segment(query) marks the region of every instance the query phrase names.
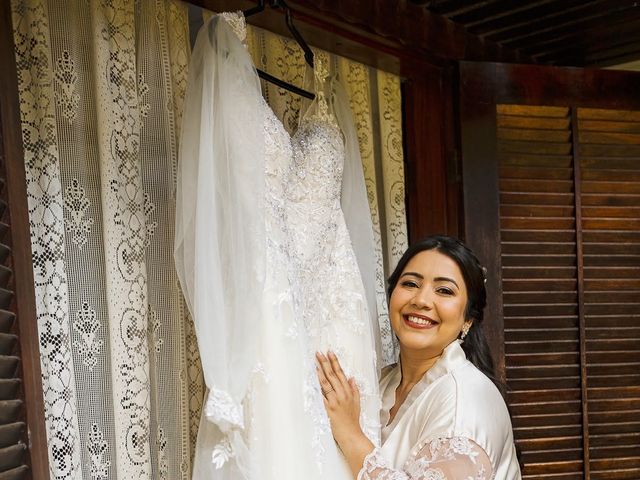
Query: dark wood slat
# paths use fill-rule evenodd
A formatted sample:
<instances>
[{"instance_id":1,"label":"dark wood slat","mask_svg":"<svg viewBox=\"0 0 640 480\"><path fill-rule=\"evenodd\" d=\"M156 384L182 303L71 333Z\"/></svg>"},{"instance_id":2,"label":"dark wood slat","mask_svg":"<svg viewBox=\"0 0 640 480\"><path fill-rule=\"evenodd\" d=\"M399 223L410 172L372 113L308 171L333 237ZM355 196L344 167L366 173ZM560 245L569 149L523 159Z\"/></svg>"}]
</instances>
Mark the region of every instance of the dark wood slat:
<instances>
[{"instance_id":1,"label":"dark wood slat","mask_svg":"<svg viewBox=\"0 0 640 480\"><path fill-rule=\"evenodd\" d=\"M12 273L11 269L3 265L0 265L0 288L6 288L10 279L11 279Z\"/></svg>"},{"instance_id":2,"label":"dark wood slat","mask_svg":"<svg viewBox=\"0 0 640 480\"><path fill-rule=\"evenodd\" d=\"M552 340L548 338L544 341L529 340L518 342L510 341L505 343L505 352L507 355L522 354L541 354L554 353L563 354L579 352L579 342L575 340L560 340L554 336Z\"/></svg>"},{"instance_id":3,"label":"dark wood slat","mask_svg":"<svg viewBox=\"0 0 640 480\"><path fill-rule=\"evenodd\" d=\"M3 288L0 288L0 309L2 309L7 310L10 305L12 301L14 296L14 292Z\"/></svg>"},{"instance_id":4,"label":"dark wood slat","mask_svg":"<svg viewBox=\"0 0 640 480\"><path fill-rule=\"evenodd\" d=\"M9 311L0 309L0 333L8 333L12 327L15 320L15 314Z\"/></svg>"},{"instance_id":5,"label":"dark wood slat","mask_svg":"<svg viewBox=\"0 0 640 480\"><path fill-rule=\"evenodd\" d=\"M640 122L640 111L632 109L623 110L611 108L592 108L582 107L578 109L578 117L579 121L584 120L603 120L617 122Z\"/></svg>"},{"instance_id":6,"label":"dark wood slat","mask_svg":"<svg viewBox=\"0 0 640 480\"><path fill-rule=\"evenodd\" d=\"M640 267L634 266L623 265L621 266L597 266L585 267L585 272L586 278L637 278L637 276L640 272Z\"/></svg>"},{"instance_id":7,"label":"dark wood slat","mask_svg":"<svg viewBox=\"0 0 640 480\"><path fill-rule=\"evenodd\" d=\"M566 243L574 243L575 233L573 229L567 230L542 231L534 230L513 230L503 229L501 232L501 243L516 242L523 242L537 243L541 242Z\"/></svg>"},{"instance_id":8,"label":"dark wood slat","mask_svg":"<svg viewBox=\"0 0 640 480\"><path fill-rule=\"evenodd\" d=\"M585 253L589 255L622 255L626 254L631 255L640 255L640 243L621 243L617 244L597 243L585 244ZM630 233L636 233L635 231ZM612 281L616 281L613 278Z\"/></svg>"},{"instance_id":9,"label":"dark wood slat","mask_svg":"<svg viewBox=\"0 0 640 480\"><path fill-rule=\"evenodd\" d=\"M576 291L576 279L565 279L561 280L555 279L551 281L547 279L521 277L513 279L508 279L503 277L503 291L506 292L517 291L524 292L522 291L543 290L547 285L557 290L566 291Z\"/></svg>"},{"instance_id":10,"label":"dark wood slat","mask_svg":"<svg viewBox=\"0 0 640 480\"><path fill-rule=\"evenodd\" d=\"M544 192L556 194L563 193L571 193L573 190L573 186L571 181L565 181L557 180L553 181L543 180L531 180L509 179L500 179L500 192L523 192L531 193Z\"/></svg>"},{"instance_id":11,"label":"dark wood slat","mask_svg":"<svg viewBox=\"0 0 640 480\"><path fill-rule=\"evenodd\" d=\"M640 145L640 133L632 133L612 131L602 132L584 131L579 133L579 142L584 145L587 144L610 145L622 146L623 145Z\"/></svg>"},{"instance_id":12,"label":"dark wood slat","mask_svg":"<svg viewBox=\"0 0 640 480\"><path fill-rule=\"evenodd\" d=\"M549 193L541 192L537 193L525 192L510 192L500 191L500 197L501 203L505 205L510 204L527 204L550 205L573 205L573 196L572 192L560 193ZM502 230L511 230L505 228ZM523 231L528 229L519 229ZM554 232L548 232L551 234Z\"/></svg>"},{"instance_id":13,"label":"dark wood slat","mask_svg":"<svg viewBox=\"0 0 640 480\"><path fill-rule=\"evenodd\" d=\"M560 155L562 156L571 154L570 146L565 142L532 142L512 140L502 140L499 144L499 148L498 152L502 155L509 154L525 154L529 155L533 154L550 155ZM599 151L595 147L593 151Z\"/></svg>"},{"instance_id":14,"label":"dark wood slat","mask_svg":"<svg viewBox=\"0 0 640 480\"><path fill-rule=\"evenodd\" d=\"M574 328L557 328L550 331L547 329L536 329L532 328L528 329L522 328L513 329L505 328L505 341L506 345L517 342L521 342L525 343L529 342L550 341L565 341L569 340L577 342L579 340L577 330Z\"/></svg>"},{"instance_id":15,"label":"dark wood slat","mask_svg":"<svg viewBox=\"0 0 640 480\"><path fill-rule=\"evenodd\" d=\"M564 143L569 141L570 137L570 132L566 130L552 129L534 129L512 128L499 128L498 133L498 141L524 141L539 142L543 144L551 142L551 143L560 142Z\"/></svg>"},{"instance_id":16,"label":"dark wood slat","mask_svg":"<svg viewBox=\"0 0 640 480\"><path fill-rule=\"evenodd\" d=\"M537 179L560 180L570 180L572 177L572 171L567 168L535 167L520 167L502 166L500 169L500 178L523 179Z\"/></svg>"},{"instance_id":17,"label":"dark wood slat","mask_svg":"<svg viewBox=\"0 0 640 480\"><path fill-rule=\"evenodd\" d=\"M4 244L0 243L0 263L4 264L11 253L11 251L10 247Z\"/></svg>"},{"instance_id":18,"label":"dark wood slat","mask_svg":"<svg viewBox=\"0 0 640 480\"><path fill-rule=\"evenodd\" d=\"M592 169L584 172L583 178L588 181L602 181L617 182L640 181L640 172L633 170L625 170L621 169L613 170L604 170L606 169L598 170Z\"/></svg>"},{"instance_id":19,"label":"dark wood slat","mask_svg":"<svg viewBox=\"0 0 640 480\"><path fill-rule=\"evenodd\" d=\"M569 119L564 112L563 114L564 118L535 117L529 116L523 116L503 114L497 118L497 126L500 128L515 128L538 129L546 130L550 129L555 130L567 130L569 126Z\"/></svg>"},{"instance_id":20,"label":"dark wood slat","mask_svg":"<svg viewBox=\"0 0 640 480\"><path fill-rule=\"evenodd\" d=\"M523 292L503 292L503 303L506 305L517 305L521 304L530 305L541 305L564 304L576 304L578 300L578 296L575 291L564 292L560 291L544 291Z\"/></svg>"},{"instance_id":21,"label":"dark wood slat","mask_svg":"<svg viewBox=\"0 0 640 480\"><path fill-rule=\"evenodd\" d=\"M640 134L640 122L612 120L605 120L607 121L599 120L581 119L578 121L579 129L584 132L616 132Z\"/></svg>"},{"instance_id":22,"label":"dark wood slat","mask_svg":"<svg viewBox=\"0 0 640 480\"><path fill-rule=\"evenodd\" d=\"M0 355L0 379L12 378L15 376L17 368L19 364L20 359L16 356L10 356Z\"/></svg>"},{"instance_id":23,"label":"dark wood slat","mask_svg":"<svg viewBox=\"0 0 640 480\"><path fill-rule=\"evenodd\" d=\"M560 279L575 278L575 266L532 266L513 265L515 266L504 266L502 270L503 278L508 279L520 278L541 279Z\"/></svg>"},{"instance_id":24,"label":"dark wood slat","mask_svg":"<svg viewBox=\"0 0 640 480\"><path fill-rule=\"evenodd\" d=\"M0 448L19 443L25 430L26 425L22 422L18 422L10 424L4 425L0 425Z\"/></svg>"},{"instance_id":25,"label":"dark wood slat","mask_svg":"<svg viewBox=\"0 0 640 480\"><path fill-rule=\"evenodd\" d=\"M524 217L531 218L535 217L550 218L568 218L573 220L574 212L574 208L571 206L523 205L505 205L500 207L500 214L502 218L517 217ZM599 209L593 212L597 214L601 213ZM617 213L620 211L616 210L614 211Z\"/></svg>"},{"instance_id":26,"label":"dark wood slat","mask_svg":"<svg viewBox=\"0 0 640 480\"><path fill-rule=\"evenodd\" d=\"M543 329L550 331L557 329L563 330L569 328L577 328L578 322L576 315L557 315L536 316L531 314L515 317L505 316L505 326L509 329L530 329L534 327L538 329Z\"/></svg>"},{"instance_id":27,"label":"dark wood slat","mask_svg":"<svg viewBox=\"0 0 640 480\"><path fill-rule=\"evenodd\" d=\"M19 389L21 385L21 380L18 378L14 378L10 379L2 378L0 381L0 400L8 400L16 398Z\"/></svg>"},{"instance_id":28,"label":"dark wood slat","mask_svg":"<svg viewBox=\"0 0 640 480\"><path fill-rule=\"evenodd\" d=\"M555 255L549 254L542 257L538 255L521 255L505 254L503 257L503 263L504 267L575 267L575 257L571 255L565 255L561 254ZM524 218L520 221L512 221L508 222L509 227L524 223ZM538 225L542 222L537 222L533 220L528 223L529 227Z\"/></svg>"},{"instance_id":29,"label":"dark wood slat","mask_svg":"<svg viewBox=\"0 0 640 480\"><path fill-rule=\"evenodd\" d=\"M586 144L580 144L579 148L580 154L589 157L605 157L634 159L640 156L640 146L636 145L605 145L584 143Z\"/></svg>"},{"instance_id":30,"label":"dark wood slat","mask_svg":"<svg viewBox=\"0 0 640 480\"><path fill-rule=\"evenodd\" d=\"M511 391L536 390L544 390L559 389L576 388L580 388L580 376L570 377L562 376L564 377L550 378L529 378L520 380L518 379L512 379L508 381L508 387ZM521 428L522 424L518 423Z\"/></svg>"},{"instance_id":31,"label":"dark wood slat","mask_svg":"<svg viewBox=\"0 0 640 480\"><path fill-rule=\"evenodd\" d=\"M22 480L27 479L30 471L29 466L23 465L13 469L0 473L0 480Z\"/></svg>"},{"instance_id":32,"label":"dark wood slat","mask_svg":"<svg viewBox=\"0 0 640 480\"><path fill-rule=\"evenodd\" d=\"M565 168L571 164L572 157L569 155L552 155L548 154L542 155L537 155L529 154L526 152L518 152L516 153L503 151L498 153L498 155L500 166L520 166L529 167L552 168Z\"/></svg>"},{"instance_id":33,"label":"dark wood slat","mask_svg":"<svg viewBox=\"0 0 640 480\"><path fill-rule=\"evenodd\" d=\"M20 400L0 400L0 425L12 423L15 423L18 419L20 415L23 402Z\"/></svg>"},{"instance_id":34,"label":"dark wood slat","mask_svg":"<svg viewBox=\"0 0 640 480\"><path fill-rule=\"evenodd\" d=\"M0 449L0 471L10 470L14 468L19 467L24 461L25 453L27 452L27 448L25 444L20 443L20 444L13 445L6 447Z\"/></svg>"},{"instance_id":35,"label":"dark wood slat","mask_svg":"<svg viewBox=\"0 0 640 480\"><path fill-rule=\"evenodd\" d=\"M13 352L16 344L19 338L14 334L0 333L0 355L11 355Z\"/></svg>"},{"instance_id":36,"label":"dark wood slat","mask_svg":"<svg viewBox=\"0 0 640 480\"><path fill-rule=\"evenodd\" d=\"M585 244L594 243L640 243L640 232L607 231L585 231L583 234ZM586 197L583 194L583 200ZM584 200L583 205L585 204Z\"/></svg>"}]
</instances>

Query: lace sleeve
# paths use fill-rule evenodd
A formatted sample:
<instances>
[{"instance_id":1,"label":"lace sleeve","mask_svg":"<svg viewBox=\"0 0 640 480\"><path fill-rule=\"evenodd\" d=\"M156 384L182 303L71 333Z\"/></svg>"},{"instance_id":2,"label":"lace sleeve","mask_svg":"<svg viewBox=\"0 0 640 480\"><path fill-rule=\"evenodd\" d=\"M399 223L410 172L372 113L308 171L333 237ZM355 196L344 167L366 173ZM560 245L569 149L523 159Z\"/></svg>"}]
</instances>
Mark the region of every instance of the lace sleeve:
<instances>
[{"instance_id":1,"label":"lace sleeve","mask_svg":"<svg viewBox=\"0 0 640 480\"><path fill-rule=\"evenodd\" d=\"M402 470L393 470L382 454L378 447L366 457L362 468L358 476L358 480L490 480L493 474L491 463L485 451L473 441L464 437L455 437L451 438L440 438L432 440L420 447L417 454L410 457L405 464Z\"/></svg>"}]
</instances>

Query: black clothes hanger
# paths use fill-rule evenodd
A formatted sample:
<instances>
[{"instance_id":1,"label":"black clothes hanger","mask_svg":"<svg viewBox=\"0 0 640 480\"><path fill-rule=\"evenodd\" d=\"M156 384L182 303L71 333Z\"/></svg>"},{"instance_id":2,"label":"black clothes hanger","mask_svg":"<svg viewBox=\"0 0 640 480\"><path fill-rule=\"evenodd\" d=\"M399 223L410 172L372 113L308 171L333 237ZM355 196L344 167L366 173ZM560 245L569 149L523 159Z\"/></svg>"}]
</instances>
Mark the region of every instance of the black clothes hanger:
<instances>
[{"instance_id":1,"label":"black clothes hanger","mask_svg":"<svg viewBox=\"0 0 640 480\"><path fill-rule=\"evenodd\" d=\"M269 5L273 8L282 8L285 12L285 18L286 24L293 37L303 50L305 59L308 65L313 68L314 62L314 55L310 48L296 28L293 22L293 17L290 9L284 0L269 0ZM312 100L316 98L314 94L275 77L257 68L258 76L267 81L298 95ZM245 18L264 11L266 7L266 0L259 0L258 5L243 12Z\"/></svg>"}]
</instances>

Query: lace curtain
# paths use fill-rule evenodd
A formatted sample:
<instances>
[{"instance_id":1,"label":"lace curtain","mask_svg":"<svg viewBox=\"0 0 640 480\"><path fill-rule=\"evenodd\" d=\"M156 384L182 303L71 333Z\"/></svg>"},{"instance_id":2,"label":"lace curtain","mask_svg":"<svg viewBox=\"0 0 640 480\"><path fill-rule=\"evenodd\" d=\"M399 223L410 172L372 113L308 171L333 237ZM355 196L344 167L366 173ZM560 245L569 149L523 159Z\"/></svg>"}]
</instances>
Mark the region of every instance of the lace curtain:
<instances>
[{"instance_id":1,"label":"lace curtain","mask_svg":"<svg viewBox=\"0 0 640 480\"><path fill-rule=\"evenodd\" d=\"M173 0L12 0L13 19L27 183L51 479L188 479L203 396L202 380L196 341L178 285L172 259L176 152L189 55L189 5ZM406 247L399 78L341 58L331 57L348 89L356 119L378 245L378 274L381 281ZM300 85L303 60L294 42L251 28L250 45L258 66ZM300 99L270 85L265 88L268 101L289 127L296 125Z\"/></svg>"}]
</instances>

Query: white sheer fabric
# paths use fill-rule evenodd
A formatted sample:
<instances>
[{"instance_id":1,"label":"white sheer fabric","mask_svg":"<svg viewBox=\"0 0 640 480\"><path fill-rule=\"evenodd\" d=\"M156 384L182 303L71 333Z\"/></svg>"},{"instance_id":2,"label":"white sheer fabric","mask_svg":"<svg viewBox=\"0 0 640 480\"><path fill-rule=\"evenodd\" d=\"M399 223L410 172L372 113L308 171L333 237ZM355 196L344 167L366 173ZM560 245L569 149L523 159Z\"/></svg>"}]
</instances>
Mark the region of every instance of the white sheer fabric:
<instances>
[{"instance_id":1,"label":"white sheer fabric","mask_svg":"<svg viewBox=\"0 0 640 480\"><path fill-rule=\"evenodd\" d=\"M474 442L464 437L455 437L451 438L437 438L427 442L423 447L419 448L417 454L410 456L401 470L393 469L386 460L378 447L365 458L363 467L358 476L358 480L489 480L493 478L491 463L485 451Z\"/></svg>"},{"instance_id":2,"label":"white sheer fabric","mask_svg":"<svg viewBox=\"0 0 640 480\"><path fill-rule=\"evenodd\" d=\"M259 85L250 56L233 31L221 17L215 17L200 31L192 53L185 103L177 180L175 263L184 295L195 324L205 381L209 391L204 410L208 419L219 427L233 447L239 468L247 472L247 460L239 453L247 449L239 432L245 425L243 406L256 360L257 335L249 334L262 314L260 307L265 286L265 255L266 251L265 210L265 165L264 109ZM247 304L247 292L250 292L251 302Z\"/></svg>"},{"instance_id":3,"label":"white sheer fabric","mask_svg":"<svg viewBox=\"0 0 640 480\"><path fill-rule=\"evenodd\" d=\"M241 40L245 33L243 15L226 13L211 18L201 29L192 54L179 173L177 229L176 260L197 328L205 379L210 391L199 435L194 470L195 479L350 479L350 472L333 439L315 372L314 351L330 348L345 357L344 368L356 378L362 389L362 425L372 439L379 438L379 407L373 322L378 321L369 315L364 288L340 203L345 157L345 139L324 90L325 74L320 72L316 100L292 137L257 93L257 76ZM265 242L242 244L242 234ZM244 332L243 341L234 343L234 331ZM245 196L239 202L233 195L240 188ZM349 181L362 181L362 176L349 175ZM264 269L253 267L264 258ZM224 344L231 334L231 347ZM236 266L235 258L245 256ZM357 155L351 162L360 165Z\"/></svg>"},{"instance_id":4,"label":"white sheer fabric","mask_svg":"<svg viewBox=\"0 0 640 480\"><path fill-rule=\"evenodd\" d=\"M516 454L510 418L504 400L493 383L466 359L464 352L457 340L446 347L441 357L411 390L391 422L389 413L395 402L395 392L401 380L401 370L399 364L384 372L380 384L382 396L382 447L374 452L366 461L361 474L363 480L447 479L492 478L503 480L519 480L521 476Z\"/></svg>"}]
</instances>

